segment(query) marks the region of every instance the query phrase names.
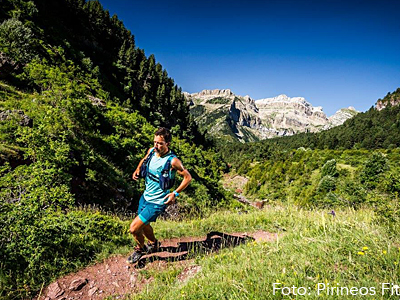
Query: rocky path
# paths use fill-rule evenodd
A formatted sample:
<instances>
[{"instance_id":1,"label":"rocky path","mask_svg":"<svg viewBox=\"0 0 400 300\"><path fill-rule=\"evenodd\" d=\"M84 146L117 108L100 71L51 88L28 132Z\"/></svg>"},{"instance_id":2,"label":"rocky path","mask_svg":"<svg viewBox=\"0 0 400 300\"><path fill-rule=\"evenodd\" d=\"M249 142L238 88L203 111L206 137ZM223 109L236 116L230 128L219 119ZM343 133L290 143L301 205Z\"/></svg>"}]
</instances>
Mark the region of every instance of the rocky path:
<instances>
[{"instance_id":1,"label":"rocky path","mask_svg":"<svg viewBox=\"0 0 400 300\"><path fill-rule=\"evenodd\" d=\"M168 261L181 266L184 270L178 275L177 280L182 281L188 280L201 271L201 267L194 264L193 253L196 255L200 253L206 254L217 251L225 247L233 247L253 240L258 241L272 241L277 238L277 234L263 231L258 231L250 234L244 233L240 233L226 234L218 232L212 232L204 237L190 237L171 239L161 241L162 246L159 252L142 257L140 261L134 265L130 265L126 263L127 256L120 255L111 257L102 262L85 268L77 272L64 276L43 289L34 300L55 300L102 299L111 296L116 299L122 299L127 295L138 292L152 282L153 278L144 278L139 275L140 270L147 269L156 269L161 271L168 267Z\"/></svg>"}]
</instances>

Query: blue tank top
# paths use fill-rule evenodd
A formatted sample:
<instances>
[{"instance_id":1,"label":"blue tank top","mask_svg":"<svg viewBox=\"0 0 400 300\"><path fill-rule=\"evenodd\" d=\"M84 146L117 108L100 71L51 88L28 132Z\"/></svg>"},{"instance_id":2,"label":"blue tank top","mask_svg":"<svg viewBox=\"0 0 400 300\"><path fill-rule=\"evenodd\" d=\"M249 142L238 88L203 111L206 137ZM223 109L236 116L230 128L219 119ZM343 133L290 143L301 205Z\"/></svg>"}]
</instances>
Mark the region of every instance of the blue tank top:
<instances>
[{"instance_id":1,"label":"blue tank top","mask_svg":"<svg viewBox=\"0 0 400 300\"><path fill-rule=\"evenodd\" d=\"M161 205L169 199L162 199L171 191L167 190L161 190L159 183L152 180L146 175L145 184L145 190L143 194L144 198L146 201ZM148 172L154 174L158 178L159 178L163 169L165 164L171 155L175 157L170 150L168 153L161 157L159 157L157 153L154 153L152 157L148 166ZM176 170L172 169L170 171L170 178L174 178L176 174ZM150 150L153 151L154 147Z\"/></svg>"}]
</instances>

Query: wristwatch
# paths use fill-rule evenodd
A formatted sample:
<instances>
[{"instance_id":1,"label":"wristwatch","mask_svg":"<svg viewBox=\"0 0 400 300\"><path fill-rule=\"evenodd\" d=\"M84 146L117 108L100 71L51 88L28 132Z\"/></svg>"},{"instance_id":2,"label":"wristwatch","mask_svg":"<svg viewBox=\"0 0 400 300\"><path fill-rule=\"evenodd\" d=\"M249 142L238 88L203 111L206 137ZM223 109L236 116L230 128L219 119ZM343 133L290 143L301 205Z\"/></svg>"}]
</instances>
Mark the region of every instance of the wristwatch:
<instances>
[{"instance_id":1,"label":"wristwatch","mask_svg":"<svg viewBox=\"0 0 400 300\"><path fill-rule=\"evenodd\" d=\"M178 198L179 194L175 189L173 192L175 195L176 198L177 196Z\"/></svg>"}]
</instances>

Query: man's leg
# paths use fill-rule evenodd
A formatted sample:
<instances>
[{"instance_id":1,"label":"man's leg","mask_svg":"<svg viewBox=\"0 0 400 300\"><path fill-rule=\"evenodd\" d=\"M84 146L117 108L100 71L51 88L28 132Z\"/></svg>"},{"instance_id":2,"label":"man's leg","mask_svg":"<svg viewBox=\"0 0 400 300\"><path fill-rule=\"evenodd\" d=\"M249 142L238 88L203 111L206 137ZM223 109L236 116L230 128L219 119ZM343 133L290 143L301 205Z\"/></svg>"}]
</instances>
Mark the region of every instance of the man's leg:
<instances>
[{"instance_id":1,"label":"man's leg","mask_svg":"<svg viewBox=\"0 0 400 300\"><path fill-rule=\"evenodd\" d=\"M133 236L137 244L140 248L144 249L144 237L143 232L144 234L144 228L149 225L145 225L141 219L137 216L133 221L130 226L130 232Z\"/></svg>"},{"instance_id":2,"label":"man's leg","mask_svg":"<svg viewBox=\"0 0 400 300\"><path fill-rule=\"evenodd\" d=\"M152 243L154 243L156 242L156 238L155 238L153 229L151 225L149 224L145 225L144 225L143 229L143 233L146 238Z\"/></svg>"},{"instance_id":3,"label":"man's leg","mask_svg":"<svg viewBox=\"0 0 400 300\"><path fill-rule=\"evenodd\" d=\"M129 230L137 243L137 247L136 245L135 250L127 259L127 262L132 264L138 262L142 256L146 254L147 250L147 248L144 244L144 240L143 229L145 226L144 222L138 217L136 217L131 224Z\"/></svg>"},{"instance_id":4,"label":"man's leg","mask_svg":"<svg viewBox=\"0 0 400 300\"><path fill-rule=\"evenodd\" d=\"M153 253L158 251L160 244L155 238L153 229L149 223L155 221L160 214L165 210L165 207L153 204L146 201L143 196L142 196L139 202L138 215L133 221L130 226L130 231L137 243L137 247L135 248L135 252L128 259L128 263L133 263L139 260L141 256L145 253ZM146 246L144 242L146 236L150 243L149 242Z\"/></svg>"}]
</instances>

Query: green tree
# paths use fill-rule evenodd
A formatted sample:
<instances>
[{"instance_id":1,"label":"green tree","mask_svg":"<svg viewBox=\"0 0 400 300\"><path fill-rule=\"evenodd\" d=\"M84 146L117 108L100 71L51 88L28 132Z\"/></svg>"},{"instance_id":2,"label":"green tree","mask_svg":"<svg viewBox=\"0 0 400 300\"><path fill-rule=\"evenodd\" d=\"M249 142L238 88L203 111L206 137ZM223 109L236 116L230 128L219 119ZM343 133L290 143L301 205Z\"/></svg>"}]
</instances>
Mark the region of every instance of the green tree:
<instances>
[{"instance_id":1,"label":"green tree","mask_svg":"<svg viewBox=\"0 0 400 300\"><path fill-rule=\"evenodd\" d=\"M369 188L375 188L377 185L379 180L379 176L384 172L389 169L388 161L384 155L380 152L374 152L371 157L365 163L363 167L362 171L360 175L360 179L361 183L365 184Z\"/></svg>"},{"instance_id":2,"label":"green tree","mask_svg":"<svg viewBox=\"0 0 400 300\"><path fill-rule=\"evenodd\" d=\"M34 53L32 49L32 44L33 34L30 28L26 27L21 21L13 18L1 22L0 27L0 51L6 54L10 58L14 61L21 64L26 64L34 57Z\"/></svg>"}]
</instances>

